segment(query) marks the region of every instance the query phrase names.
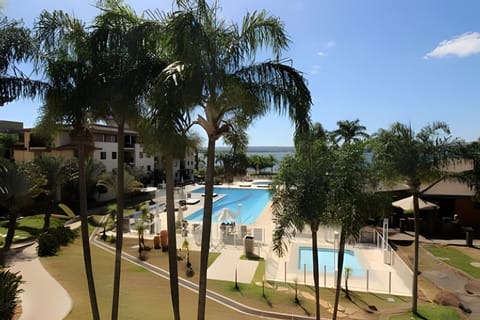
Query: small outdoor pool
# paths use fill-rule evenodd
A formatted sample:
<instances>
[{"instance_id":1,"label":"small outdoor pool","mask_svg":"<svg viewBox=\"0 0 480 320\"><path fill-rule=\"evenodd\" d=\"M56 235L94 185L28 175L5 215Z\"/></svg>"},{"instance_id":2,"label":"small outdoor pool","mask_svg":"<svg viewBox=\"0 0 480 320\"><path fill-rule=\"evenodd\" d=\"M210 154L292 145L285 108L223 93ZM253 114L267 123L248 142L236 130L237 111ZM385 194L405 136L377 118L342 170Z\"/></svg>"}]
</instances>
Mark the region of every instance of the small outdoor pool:
<instances>
[{"instance_id":1,"label":"small outdoor pool","mask_svg":"<svg viewBox=\"0 0 480 320\"><path fill-rule=\"evenodd\" d=\"M269 191L265 189L228 188L220 187L214 188L214 193L218 194L219 199L216 201L214 197L212 221L215 222L221 222L223 221L216 219L222 209L227 208L238 214L239 204L241 204L241 209L240 216L236 218L237 223L244 224L251 224L255 222L258 217L263 211L271 197ZM203 208L184 218L189 221L202 221L203 217ZM192 190L192 193L196 193L203 194L205 190L204 187Z\"/></svg>"},{"instance_id":2,"label":"small outdoor pool","mask_svg":"<svg viewBox=\"0 0 480 320\"><path fill-rule=\"evenodd\" d=\"M326 271L332 273L336 267L338 256L338 250L327 248L318 248L319 261L320 271L323 271L325 265L326 267ZM360 263L352 250L345 250L344 259L344 268L347 267L351 268L351 274L360 276L364 274L364 269ZM313 265L312 248L308 247L299 247L299 256L298 269L303 270L305 265L307 271L313 271Z\"/></svg>"}]
</instances>

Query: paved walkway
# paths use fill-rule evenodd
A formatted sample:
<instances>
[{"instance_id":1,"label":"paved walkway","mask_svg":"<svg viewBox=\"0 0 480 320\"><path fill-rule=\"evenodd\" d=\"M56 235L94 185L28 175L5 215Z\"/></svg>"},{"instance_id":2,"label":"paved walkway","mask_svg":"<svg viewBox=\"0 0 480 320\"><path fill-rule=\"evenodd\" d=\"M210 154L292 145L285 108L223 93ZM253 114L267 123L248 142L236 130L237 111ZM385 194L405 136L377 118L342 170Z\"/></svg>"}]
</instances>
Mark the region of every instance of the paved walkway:
<instances>
[{"instance_id":1,"label":"paved walkway","mask_svg":"<svg viewBox=\"0 0 480 320\"><path fill-rule=\"evenodd\" d=\"M22 313L19 320L46 319L52 320L63 319L67 316L72 307L72 300L67 292L44 268L37 255L36 248L36 244L32 244L16 254L11 263L9 270L14 273L19 272L24 282L20 287L23 291L19 296L22 308Z\"/></svg>"},{"instance_id":2,"label":"paved walkway","mask_svg":"<svg viewBox=\"0 0 480 320\"><path fill-rule=\"evenodd\" d=\"M228 248L223 250L220 255L207 270L207 278L210 279L234 282L235 280L235 271L237 271L237 282L242 283L251 283L252 280L258 265L258 261L241 260L240 258L244 251L240 247L236 248L229 246Z\"/></svg>"}]
</instances>

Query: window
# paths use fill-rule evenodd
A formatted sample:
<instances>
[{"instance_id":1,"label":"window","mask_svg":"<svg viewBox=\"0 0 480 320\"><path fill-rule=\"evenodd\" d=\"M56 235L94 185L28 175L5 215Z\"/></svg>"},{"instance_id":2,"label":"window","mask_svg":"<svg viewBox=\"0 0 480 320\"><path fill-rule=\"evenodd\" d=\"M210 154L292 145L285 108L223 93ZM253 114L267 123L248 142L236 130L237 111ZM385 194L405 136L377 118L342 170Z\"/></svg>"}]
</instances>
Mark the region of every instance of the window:
<instances>
[{"instance_id":1,"label":"window","mask_svg":"<svg viewBox=\"0 0 480 320\"><path fill-rule=\"evenodd\" d=\"M112 159L117 159L117 152L112 152Z\"/></svg>"},{"instance_id":2,"label":"window","mask_svg":"<svg viewBox=\"0 0 480 320\"><path fill-rule=\"evenodd\" d=\"M102 160L106 160L106 152L101 152L100 155L100 159Z\"/></svg>"},{"instance_id":3,"label":"window","mask_svg":"<svg viewBox=\"0 0 480 320\"><path fill-rule=\"evenodd\" d=\"M151 171L151 166L149 165L147 165L147 171Z\"/></svg>"},{"instance_id":4,"label":"window","mask_svg":"<svg viewBox=\"0 0 480 320\"><path fill-rule=\"evenodd\" d=\"M144 155L144 153L142 152L139 153L139 158L142 159L143 159Z\"/></svg>"}]
</instances>

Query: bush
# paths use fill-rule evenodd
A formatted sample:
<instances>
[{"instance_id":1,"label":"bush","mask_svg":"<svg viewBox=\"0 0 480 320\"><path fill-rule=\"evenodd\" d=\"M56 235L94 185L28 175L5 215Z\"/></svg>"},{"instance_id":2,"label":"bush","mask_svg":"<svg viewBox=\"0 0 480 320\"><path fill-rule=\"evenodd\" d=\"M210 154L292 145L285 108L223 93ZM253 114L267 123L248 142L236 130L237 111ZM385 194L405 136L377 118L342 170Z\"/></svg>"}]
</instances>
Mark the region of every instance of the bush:
<instances>
[{"instance_id":1,"label":"bush","mask_svg":"<svg viewBox=\"0 0 480 320\"><path fill-rule=\"evenodd\" d=\"M47 256L51 256L56 255L60 247L60 244L55 235L49 232L44 232L46 233L41 234L38 240L38 245L37 252L38 250L38 255L42 257Z\"/></svg>"},{"instance_id":2,"label":"bush","mask_svg":"<svg viewBox=\"0 0 480 320\"><path fill-rule=\"evenodd\" d=\"M22 277L16 273L12 273L7 270L0 272L0 319L5 319L7 320L12 319L15 312L15 309L18 303L18 294L22 292L23 290L19 288L19 287L22 282Z\"/></svg>"},{"instance_id":3,"label":"bush","mask_svg":"<svg viewBox=\"0 0 480 320\"><path fill-rule=\"evenodd\" d=\"M51 229L48 230L48 232L54 235L61 246L65 246L73 242L73 241L77 235L77 233L69 228L61 226L59 226L59 227Z\"/></svg>"},{"instance_id":4,"label":"bush","mask_svg":"<svg viewBox=\"0 0 480 320\"><path fill-rule=\"evenodd\" d=\"M49 229L48 231L40 235L38 240L39 244L38 249L38 256L52 256L56 254L60 248L60 246L65 246L73 242L73 241L77 235L77 233L69 228L61 226Z\"/></svg>"}]
</instances>

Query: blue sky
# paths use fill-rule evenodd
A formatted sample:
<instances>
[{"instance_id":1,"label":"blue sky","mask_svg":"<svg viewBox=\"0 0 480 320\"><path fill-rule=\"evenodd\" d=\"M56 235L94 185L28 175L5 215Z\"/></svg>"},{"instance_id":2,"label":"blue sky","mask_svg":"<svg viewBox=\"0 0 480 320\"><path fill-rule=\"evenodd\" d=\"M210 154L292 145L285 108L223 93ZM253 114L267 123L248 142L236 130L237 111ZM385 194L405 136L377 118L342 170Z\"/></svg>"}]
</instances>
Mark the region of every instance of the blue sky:
<instances>
[{"instance_id":1,"label":"blue sky","mask_svg":"<svg viewBox=\"0 0 480 320\"><path fill-rule=\"evenodd\" d=\"M322 123L327 130L335 130L337 121L359 119L370 134L381 128L386 128L396 121L409 124L417 131L425 125L434 121L446 121L450 126L452 135L470 141L478 139L480 135L480 69L480 0L403 0L399 1L387 0L243 0L239 1L223 0L221 15L228 20L239 22L247 11L265 9L282 20L291 39L290 50L282 56L293 61L293 66L304 72L313 98L312 117L313 121ZM23 19L29 27L42 9L61 9L89 22L97 12L93 5L94 1L66 0L0 0L3 5L3 12L10 18ZM255 122L248 131L251 146L292 146L293 126L286 116L271 114ZM41 101L17 101L0 108L0 120L24 121L25 127L33 127ZM169 11L172 7L172 0L127 0L139 14L144 10L157 8Z\"/></svg>"}]
</instances>

